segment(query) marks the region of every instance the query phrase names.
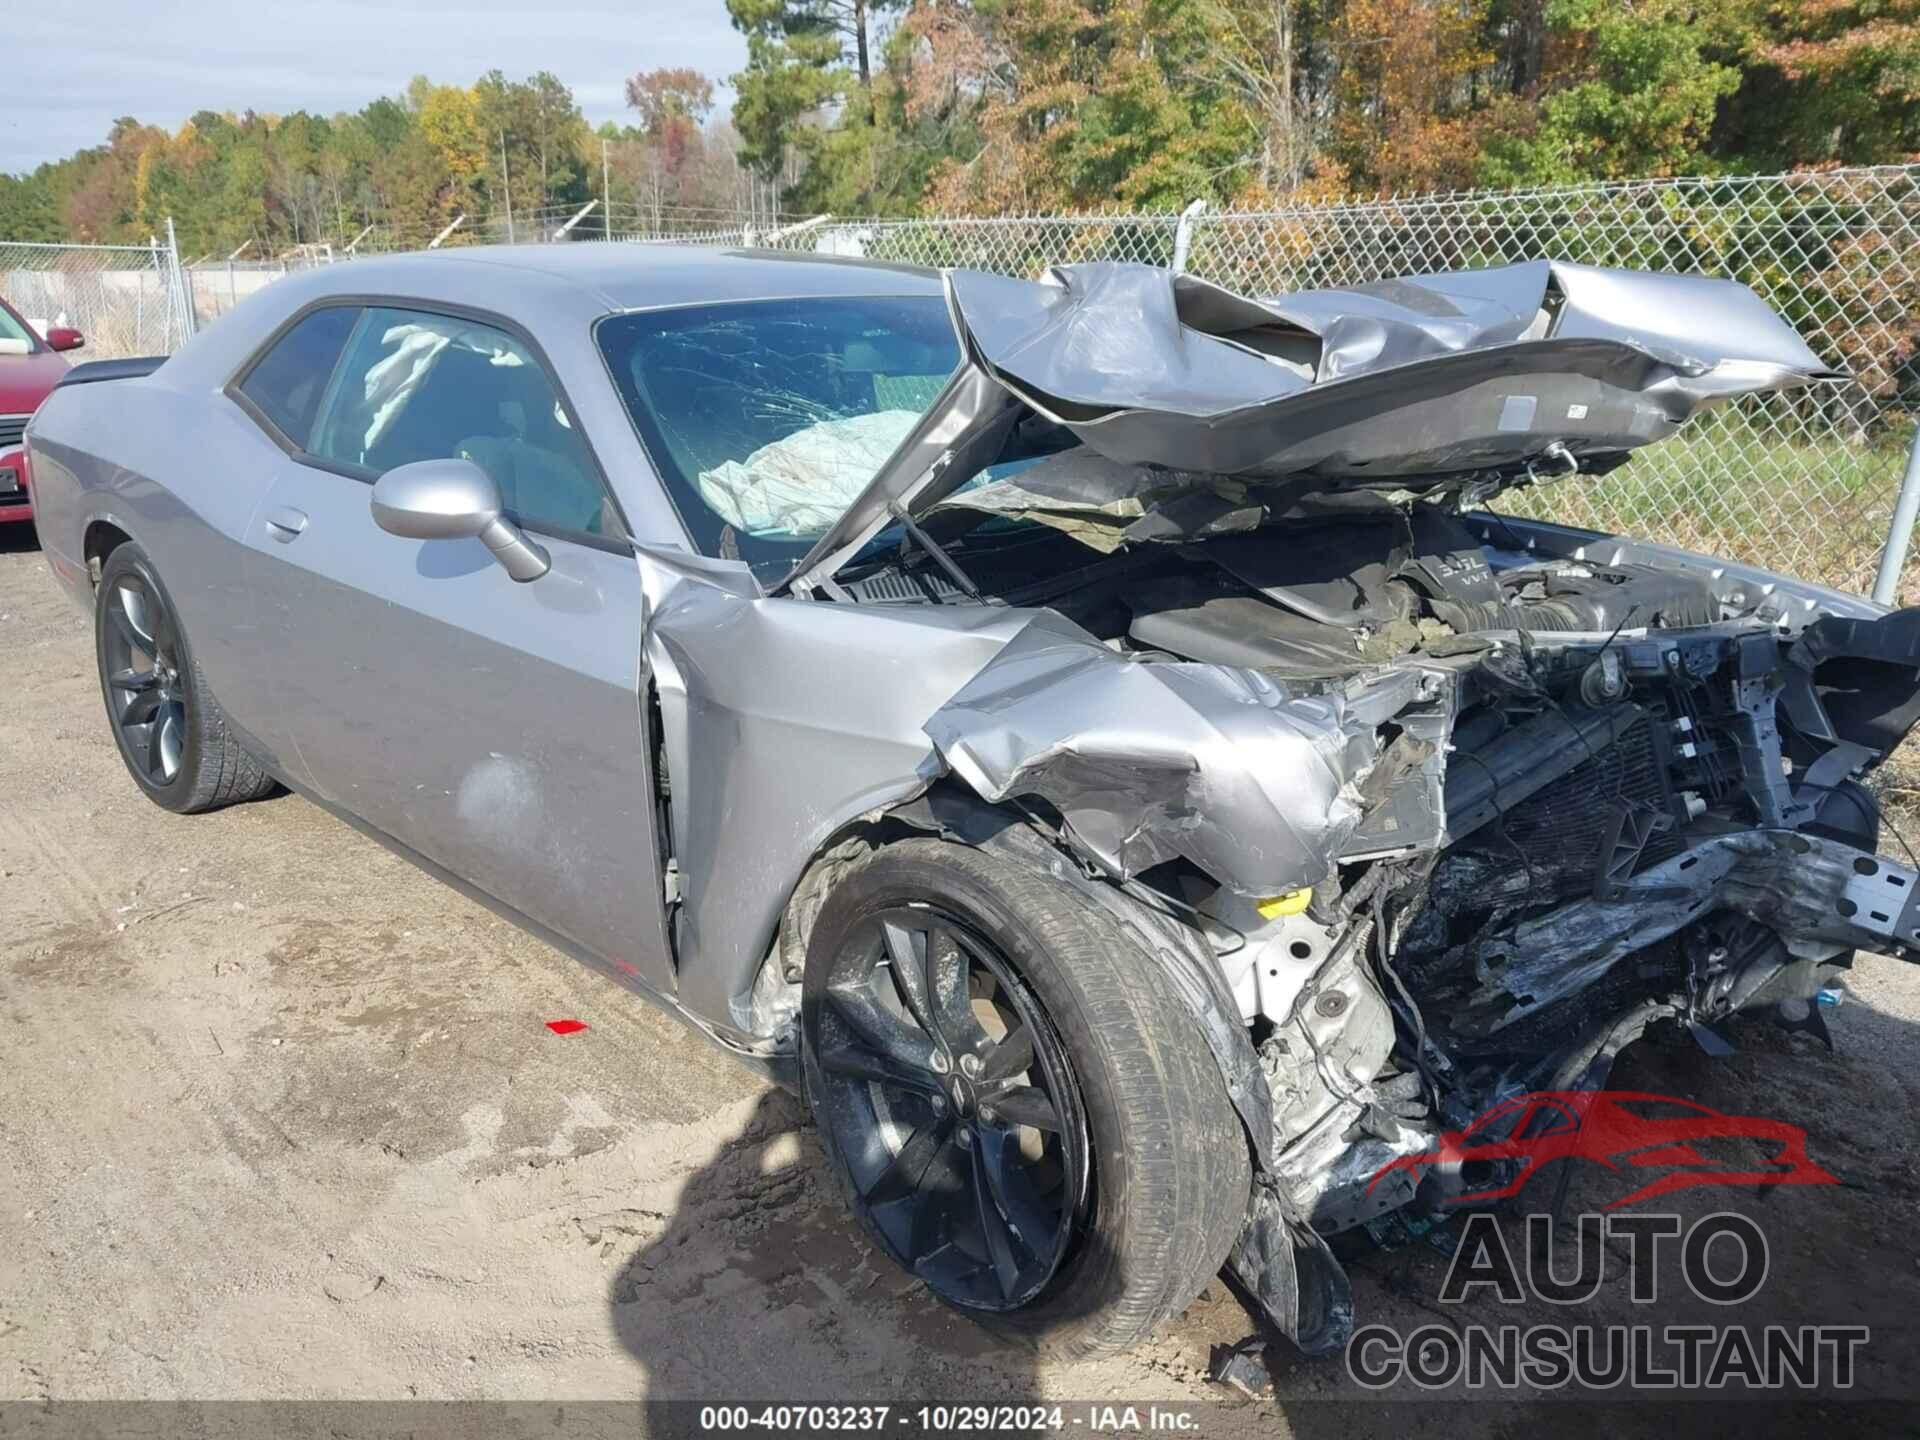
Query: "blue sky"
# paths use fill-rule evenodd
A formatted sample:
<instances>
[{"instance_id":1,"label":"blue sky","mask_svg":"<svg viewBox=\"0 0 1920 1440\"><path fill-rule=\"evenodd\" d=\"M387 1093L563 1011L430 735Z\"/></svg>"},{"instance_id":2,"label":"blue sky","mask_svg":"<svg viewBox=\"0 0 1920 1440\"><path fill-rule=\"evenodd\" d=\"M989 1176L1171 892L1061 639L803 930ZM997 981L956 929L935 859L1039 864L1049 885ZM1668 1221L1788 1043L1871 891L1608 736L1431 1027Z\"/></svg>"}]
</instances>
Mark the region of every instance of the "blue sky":
<instances>
[{"instance_id":1,"label":"blue sky","mask_svg":"<svg viewBox=\"0 0 1920 1440\"><path fill-rule=\"evenodd\" d=\"M324 114L357 108L381 94L398 95L414 73L465 85L493 67L516 79L546 68L570 85L590 124L623 117L622 81L635 70L688 65L721 80L745 64L745 41L730 27L722 0L385 0L327 0L292 3L281 0L17 0L4 20L7 83L0 93L0 172L20 172L103 140L113 119L126 114L172 129L200 109L286 113L302 108Z\"/></svg>"}]
</instances>

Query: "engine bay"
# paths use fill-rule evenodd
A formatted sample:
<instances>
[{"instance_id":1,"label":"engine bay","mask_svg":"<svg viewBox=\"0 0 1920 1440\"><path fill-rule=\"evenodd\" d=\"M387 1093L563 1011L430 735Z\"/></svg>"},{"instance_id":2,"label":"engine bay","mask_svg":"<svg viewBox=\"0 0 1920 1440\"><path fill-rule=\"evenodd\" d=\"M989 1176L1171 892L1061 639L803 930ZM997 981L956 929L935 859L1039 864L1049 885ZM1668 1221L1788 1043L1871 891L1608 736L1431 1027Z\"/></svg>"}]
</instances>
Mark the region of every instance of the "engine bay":
<instances>
[{"instance_id":1,"label":"engine bay","mask_svg":"<svg viewBox=\"0 0 1920 1440\"><path fill-rule=\"evenodd\" d=\"M1185 910L1204 934L1255 1047L1272 1098L1277 1173L1293 1210L1322 1234L1387 1223L1392 1212L1468 1202L1506 1177L1433 1167L1422 1178L1391 1167L1506 1097L1533 1089L1598 1088L1617 1052L1656 1021L1680 1024L1710 1048L1726 1044L1712 1026L1742 1009L1824 1037L1821 1003L1863 941L1898 953L1920 943L1911 872L1878 860L1880 808L1860 780L1920 714L1920 630L1899 614L1874 623L1818 617L1723 568L1671 563L1618 546L1570 555L1544 549L1516 523L1437 499L1348 492L1315 496L1280 524L1132 547L1077 568L1059 558L1086 552L1058 530L965 549L965 575L986 603L1046 605L1138 674L1238 677L1249 703L1342 717L1300 757L1342 746L1341 784L1301 808L1352 811L1317 839L1333 851L1315 883L1264 897L1209 870L1189 819L1169 821L1162 850L1136 845L1146 825L1115 823L1110 846L1089 816L1129 786L1156 796L1160 767L1179 768L1178 741L1088 769L1090 753L1123 743L1083 732L1045 747L1023 729L1040 689L1030 675L979 705L1032 743L1033 756L991 779L1124 880ZM850 597L866 603L968 600L935 565L908 562L849 577ZM1202 810L1197 783L1169 812ZM963 746L942 749L965 774Z\"/></svg>"}]
</instances>

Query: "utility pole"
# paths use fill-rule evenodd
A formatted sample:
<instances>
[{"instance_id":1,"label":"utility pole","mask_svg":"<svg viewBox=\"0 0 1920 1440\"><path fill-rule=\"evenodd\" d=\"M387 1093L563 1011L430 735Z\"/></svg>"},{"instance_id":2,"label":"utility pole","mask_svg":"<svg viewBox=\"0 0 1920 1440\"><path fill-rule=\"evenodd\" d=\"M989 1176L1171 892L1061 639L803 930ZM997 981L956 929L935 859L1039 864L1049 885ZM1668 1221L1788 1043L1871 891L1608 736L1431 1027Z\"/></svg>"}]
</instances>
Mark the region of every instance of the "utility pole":
<instances>
[{"instance_id":1,"label":"utility pole","mask_svg":"<svg viewBox=\"0 0 1920 1440\"><path fill-rule=\"evenodd\" d=\"M611 239L611 229L612 217L610 193L609 142L603 136L602 143L603 192L603 222L607 239Z\"/></svg>"},{"instance_id":2,"label":"utility pole","mask_svg":"<svg viewBox=\"0 0 1920 1440\"><path fill-rule=\"evenodd\" d=\"M507 148L503 129L500 136L503 178L503 188L506 211L509 244L515 243L516 239L511 204L510 176L508 170Z\"/></svg>"}]
</instances>

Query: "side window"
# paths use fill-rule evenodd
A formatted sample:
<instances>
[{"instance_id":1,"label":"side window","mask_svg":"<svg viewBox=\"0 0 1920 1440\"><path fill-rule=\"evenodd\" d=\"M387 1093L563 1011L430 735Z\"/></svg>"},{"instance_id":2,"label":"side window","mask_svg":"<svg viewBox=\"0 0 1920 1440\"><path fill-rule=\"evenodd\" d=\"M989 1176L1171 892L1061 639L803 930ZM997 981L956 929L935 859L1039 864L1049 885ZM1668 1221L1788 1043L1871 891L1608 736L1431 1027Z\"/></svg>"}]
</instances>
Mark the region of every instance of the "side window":
<instances>
[{"instance_id":1,"label":"side window","mask_svg":"<svg viewBox=\"0 0 1920 1440\"><path fill-rule=\"evenodd\" d=\"M309 449L314 456L380 473L423 459L465 458L484 468L499 485L506 510L523 524L598 535L618 534L619 527L584 443L561 406L551 380L528 349L506 332L479 322L422 311L369 308L354 335Z\"/></svg>"},{"instance_id":2,"label":"side window","mask_svg":"<svg viewBox=\"0 0 1920 1440\"><path fill-rule=\"evenodd\" d=\"M361 310L348 305L318 309L291 327L251 369L238 389L289 440L303 448L307 445L330 378Z\"/></svg>"}]
</instances>

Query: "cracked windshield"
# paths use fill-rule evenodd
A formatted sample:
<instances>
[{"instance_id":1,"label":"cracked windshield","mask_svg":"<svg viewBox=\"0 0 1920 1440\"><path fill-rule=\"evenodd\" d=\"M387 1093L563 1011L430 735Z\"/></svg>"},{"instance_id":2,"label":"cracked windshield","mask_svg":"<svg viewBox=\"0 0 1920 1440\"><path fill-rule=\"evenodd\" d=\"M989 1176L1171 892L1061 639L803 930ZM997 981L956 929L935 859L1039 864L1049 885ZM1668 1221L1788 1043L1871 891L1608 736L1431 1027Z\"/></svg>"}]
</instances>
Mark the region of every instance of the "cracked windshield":
<instances>
[{"instance_id":1,"label":"cracked windshield","mask_svg":"<svg viewBox=\"0 0 1920 1440\"><path fill-rule=\"evenodd\" d=\"M707 555L746 560L763 579L777 578L809 549L865 487L939 393L961 358L943 297L926 296L818 298L711 305L619 316L601 322L598 338L625 401L697 545Z\"/></svg>"}]
</instances>

